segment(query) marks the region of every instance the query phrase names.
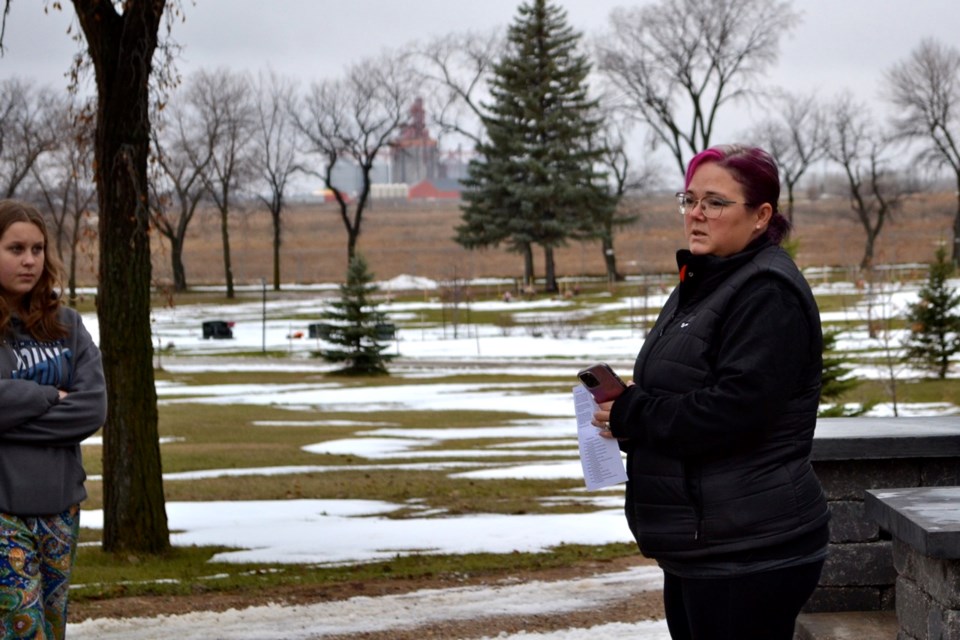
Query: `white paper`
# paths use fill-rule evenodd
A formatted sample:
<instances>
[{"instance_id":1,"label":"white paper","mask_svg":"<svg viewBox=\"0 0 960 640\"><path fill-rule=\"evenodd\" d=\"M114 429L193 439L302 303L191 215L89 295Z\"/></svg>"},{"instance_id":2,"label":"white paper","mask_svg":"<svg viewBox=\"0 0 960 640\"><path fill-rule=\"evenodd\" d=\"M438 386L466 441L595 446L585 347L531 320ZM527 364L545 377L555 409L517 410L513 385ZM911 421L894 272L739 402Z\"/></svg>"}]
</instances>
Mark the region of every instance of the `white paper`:
<instances>
[{"instance_id":1,"label":"white paper","mask_svg":"<svg viewBox=\"0 0 960 640\"><path fill-rule=\"evenodd\" d=\"M599 408L589 391L580 384L572 389L577 422L580 457L587 489L594 490L625 482L627 477L618 443L615 439L605 438L599 435L599 429L591 424L594 414Z\"/></svg>"}]
</instances>

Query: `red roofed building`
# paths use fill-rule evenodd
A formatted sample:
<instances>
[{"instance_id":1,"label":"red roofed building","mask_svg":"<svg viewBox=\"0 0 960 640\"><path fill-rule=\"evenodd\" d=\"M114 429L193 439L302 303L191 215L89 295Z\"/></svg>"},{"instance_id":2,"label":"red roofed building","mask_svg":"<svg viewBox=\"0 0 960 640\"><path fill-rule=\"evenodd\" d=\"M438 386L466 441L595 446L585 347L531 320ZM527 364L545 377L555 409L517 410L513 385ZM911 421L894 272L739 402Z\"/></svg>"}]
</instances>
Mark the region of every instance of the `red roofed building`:
<instances>
[{"instance_id":1,"label":"red roofed building","mask_svg":"<svg viewBox=\"0 0 960 640\"><path fill-rule=\"evenodd\" d=\"M430 200L453 199L460 200L463 187L459 180L444 178L436 179L425 179L410 187L408 196L410 200L423 199Z\"/></svg>"}]
</instances>

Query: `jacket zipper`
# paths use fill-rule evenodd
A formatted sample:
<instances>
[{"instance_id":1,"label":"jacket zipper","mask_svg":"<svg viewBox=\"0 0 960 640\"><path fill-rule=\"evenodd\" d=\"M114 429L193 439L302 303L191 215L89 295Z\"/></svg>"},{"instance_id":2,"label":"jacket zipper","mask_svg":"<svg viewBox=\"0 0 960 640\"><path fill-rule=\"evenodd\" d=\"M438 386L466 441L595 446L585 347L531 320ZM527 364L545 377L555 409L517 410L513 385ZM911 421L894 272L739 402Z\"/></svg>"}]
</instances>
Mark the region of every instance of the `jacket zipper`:
<instances>
[{"instance_id":1,"label":"jacket zipper","mask_svg":"<svg viewBox=\"0 0 960 640\"><path fill-rule=\"evenodd\" d=\"M666 328L671 324L676 317L678 312L674 310L664 323L660 327L659 332L659 336L662 337Z\"/></svg>"},{"instance_id":2,"label":"jacket zipper","mask_svg":"<svg viewBox=\"0 0 960 640\"><path fill-rule=\"evenodd\" d=\"M703 521L703 508L701 503L700 486L701 479L699 466L694 468L697 474L696 478L689 474L691 470L689 466L684 463L684 474L687 479L689 493L691 502L695 511L696 521L695 529L693 537L694 541L700 541L702 533ZM696 486L693 485L696 480Z\"/></svg>"}]
</instances>

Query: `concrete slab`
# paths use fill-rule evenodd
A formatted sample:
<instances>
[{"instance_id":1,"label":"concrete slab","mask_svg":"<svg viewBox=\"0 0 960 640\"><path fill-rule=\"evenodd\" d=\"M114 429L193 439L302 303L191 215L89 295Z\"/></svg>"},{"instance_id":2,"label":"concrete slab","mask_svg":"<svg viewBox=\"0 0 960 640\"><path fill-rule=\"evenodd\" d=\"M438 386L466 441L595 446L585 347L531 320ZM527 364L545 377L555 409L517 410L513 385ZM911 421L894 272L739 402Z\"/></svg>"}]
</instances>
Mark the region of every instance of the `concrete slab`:
<instances>
[{"instance_id":1,"label":"concrete slab","mask_svg":"<svg viewBox=\"0 0 960 640\"><path fill-rule=\"evenodd\" d=\"M865 491L865 512L867 516L876 520L881 527L911 546L919 553L933 558L950 559L960 559L960 487L916 487L914 488L874 489Z\"/></svg>"},{"instance_id":2,"label":"concrete slab","mask_svg":"<svg viewBox=\"0 0 960 640\"><path fill-rule=\"evenodd\" d=\"M847 612L805 613L798 616L794 640L896 640L899 629L895 613L891 611L868 611L866 612Z\"/></svg>"},{"instance_id":3,"label":"concrete slab","mask_svg":"<svg viewBox=\"0 0 960 640\"><path fill-rule=\"evenodd\" d=\"M902 458L939 458L960 456L960 418L954 416L936 417L894 418L826 418L818 420L814 438L811 459L816 460L881 459Z\"/></svg>"}]
</instances>

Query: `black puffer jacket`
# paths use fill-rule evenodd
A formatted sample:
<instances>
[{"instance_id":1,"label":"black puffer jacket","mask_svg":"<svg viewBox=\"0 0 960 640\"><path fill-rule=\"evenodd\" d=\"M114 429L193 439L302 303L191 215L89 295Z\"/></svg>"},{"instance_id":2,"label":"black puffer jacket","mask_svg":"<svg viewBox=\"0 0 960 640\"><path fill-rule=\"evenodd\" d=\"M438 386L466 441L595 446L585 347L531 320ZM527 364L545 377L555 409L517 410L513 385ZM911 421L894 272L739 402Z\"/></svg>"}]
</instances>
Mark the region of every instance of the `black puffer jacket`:
<instances>
[{"instance_id":1,"label":"black puffer jacket","mask_svg":"<svg viewBox=\"0 0 960 640\"><path fill-rule=\"evenodd\" d=\"M819 312L809 287L790 257L780 248L761 240L738 255L722 258L677 252L682 282L669 298L637 358L633 385L612 405L611 426L628 455L626 517L644 555L667 560L686 561L777 547L824 527L829 518L825 497L809 461L819 399L822 365L822 340Z\"/></svg>"}]
</instances>

